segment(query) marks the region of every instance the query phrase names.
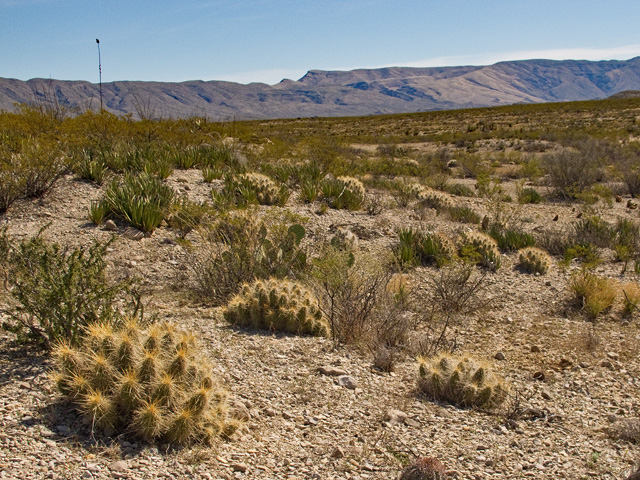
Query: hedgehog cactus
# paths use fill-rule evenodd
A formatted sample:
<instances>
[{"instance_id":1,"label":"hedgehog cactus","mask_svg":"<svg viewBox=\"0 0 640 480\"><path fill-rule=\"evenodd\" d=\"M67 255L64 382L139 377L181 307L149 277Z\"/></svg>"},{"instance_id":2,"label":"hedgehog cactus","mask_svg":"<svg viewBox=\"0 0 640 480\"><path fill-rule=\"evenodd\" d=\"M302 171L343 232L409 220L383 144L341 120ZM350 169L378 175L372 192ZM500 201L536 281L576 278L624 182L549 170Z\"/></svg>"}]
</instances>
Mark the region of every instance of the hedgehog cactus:
<instances>
[{"instance_id":1,"label":"hedgehog cactus","mask_svg":"<svg viewBox=\"0 0 640 480\"><path fill-rule=\"evenodd\" d=\"M463 407L477 407L484 408L496 406L504 401L507 391L503 379L492 373L489 366L473 358L468 356L443 353L435 357L429 358L419 357L418 362L419 377L418 382L420 390L437 399L444 400Z\"/></svg>"},{"instance_id":2,"label":"hedgehog cactus","mask_svg":"<svg viewBox=\"0 0 640 480\"><path fill-rule=\"evenodd\" d=\"M357 249L358 245L358 238L352 231L345 228L340 227L330 241L331 245L339 250L352 251Z\"/></svg>"},{"instance_id":3,"label":"hedgehog cactus","mask_svg":"<svg viewBox=\"0 0 640 480\"><path fill-rule=\"evenodd\" d=\"M106 324L89 325L81 348L75 349L67 344L59 344L55 351L57 363L56 383L60 392L70 398L80 412L96 427L112 429L117 432L129 431L146 440L160 439L179 444L201 441L210 442L216 437L230 434L237 426L237 422L227 417L225 394L216 388L211 375L212 367L209 361L202 356L192 335L178 331L171 323L154 324L143 330L135 321L127 321L117 330Z\"/></svg>"},{"instance_id":4,"label":"hedgehog cactus","mask_svg":"<svg viewBox=\"0 0 640 480\"><path fill-rule=\"evenodd\" d=\"M353 177L341 176L336 179L344 185L344 189L350 192L355 196L359 197L364 198L365 194L365 189L361 181Z\"/></svg>"},{"instance_id":5,"label":"hedgehog cactus","mask_svg":"<svg viewBox=\"0 0 640 480\"><path fill-rule=\"evenodd\" d=\"M495 272L500 267L501 261L501 255L496 241L490 236L481 232L475 231L470 231L462 233L460 242L461 246L460 253L461 257L470 259L477 264L485 267Z\"/></svg>"},{"instance_id":6,"label":"hedgehog cactus","mask_svg":"<svg viewBox=\"0 0 640 480\"><path fill-rule=\"evenodd\" d=\"M260 173L251 172L231 177L229 175L225 181L224 193L235 197L237 202L240 198L251 203L258 203L262 205L283 205L288 198L289 193L285 186L278 187L272 179Z\"/></svg>"},{"instance_id":7,"label":"hedgehog cactus","mask_svg":"<svg viewBox=\"0 0 640 480\"><path fill-rule=\"evenodd\" d=\"M546 274L551 265L551 259L547 252L535 247L530 247L519 250L519 266L524 270L530 273Z\"/></svg>"},{"instance_id":8,"label":"hedgehog cactus","mask_svg":"<svg viewBox=\"0 0 640 480\"><path fill-rule=\"evenodd\" d=\"M425 205L440 211L440 210L449 208L453 206L453 203L451 199L448 194L423 186L418 186L417 193L418 199L422 201Z\"/></svg>"},{"instance_id":9,"label":"hedgehog cactus","mask_svg":"<svg viewBox=\"0 0 640 480\"><path fill-rule=\"evenodd\" d=\"M328 326L322 315L316 297L306 288L298 283L276 278L272 278L264 281L260 280L243 286L241 292L232 299L223 311L223 317L232 324L251 326L255 328L282 331L299 334L307 334L325 337L328 333Z\"/></svg>"},{"instance_id":10,"label":"hedgehog cactus","mask_svg":"<svg viewBox=\"0 0 640 480\"><path fill-rule=\"evenodd\" d=\"M446 471L444 466L438 459L431 457L422 457L417 459L403 470L399 479L400 480L445 480L447 477Z\"/></svg>"}]
</instances>

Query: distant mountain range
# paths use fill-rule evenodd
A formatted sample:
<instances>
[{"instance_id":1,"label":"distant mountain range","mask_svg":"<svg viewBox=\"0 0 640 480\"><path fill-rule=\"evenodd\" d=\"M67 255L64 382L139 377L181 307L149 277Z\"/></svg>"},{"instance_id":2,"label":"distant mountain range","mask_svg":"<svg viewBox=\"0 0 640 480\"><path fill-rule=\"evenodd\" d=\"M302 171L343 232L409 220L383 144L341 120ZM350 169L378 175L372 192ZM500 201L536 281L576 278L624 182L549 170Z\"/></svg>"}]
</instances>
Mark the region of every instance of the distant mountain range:
<instances>
[{"instance_id":1,"label":"distant mountain range","mask_svg":"<svg viewBox=\"0 0 640 480\"><path fill-rule=\"evenodd\" d=\"M296 81L286 79L275 85L259 83L243 84L219 81L191 81L176 83L121 81L102 84L104 108L116 114L131 114L135 117L166 118L205 116L213 120L286 118L324 116L348 116L399 113L516 104L601 99L626 90L640 90L640 56L626 61L534 60L502 62L488 66L471 66L428 68L396 67L347 71L328 71L312 70ZM21 80L0 78L0 110L13 111L16 103L55 102L62 106L83 109L98 109L100 104L99 85L83 81L67 81L44 79Z\"/></svg>"}]
</instances>

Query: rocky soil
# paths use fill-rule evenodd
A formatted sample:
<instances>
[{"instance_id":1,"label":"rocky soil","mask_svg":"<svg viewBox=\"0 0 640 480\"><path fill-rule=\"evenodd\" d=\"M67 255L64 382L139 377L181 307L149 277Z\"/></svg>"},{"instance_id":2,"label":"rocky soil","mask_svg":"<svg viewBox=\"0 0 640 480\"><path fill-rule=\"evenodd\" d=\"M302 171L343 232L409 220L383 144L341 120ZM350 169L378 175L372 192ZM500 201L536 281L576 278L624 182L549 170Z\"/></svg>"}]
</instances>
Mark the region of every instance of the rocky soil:
<instances>
[{"instance_id":1,"label":"rocky soil","mask_svg":"<svg viewBox=\"0 0 640 480\"><path fill-rule=\"evenodd\" d=\"M439 403L417 394L415 360L407 356L391 374L374 369L368 352L335 346L327 339L281 335L232 328L223 322L217 309L191 302L177 284L186 254L175 233L164 226L145 239L118 223L109 255L111 273L117 276L134 275L143 279L148 291L147 310L196 332L217 366L217 372L230 392L236 409L244 414L247 424L231 439L206 448L201 446L179 449L141 443L126 436L109 438L85 424L55 390L49 375L52 359L36 350L16 345L10 333L0 336L0 478L33 479L144 479L169 478L226 479L395 479L405 463L419 456L434 456L444 463L453 479L622 479L640 457L640 447L613 437L608 433L616 420L640 417L640 330L637 319L623 322L615 312L593 324L569 306L568 278L575 265L563 270L556 265L544 276L526 275L515 269L515 255L504 256L502 269L486 277L487 295L493 299L490 309L458 326L461 349L488 360L511 383L514 396L500 412L473 411ZM44 199L17 202L1 220L15 238L30 236L49 224L43 235L61 244L86 245L95 239L106 240L114 234L88 222L87 208L101 193L99 188L66 176ZM331 211L318 216L316 206L302 205L292 196L287 207L310 218L307 228L310 241L324 238L337 225L349 226L359 235L361 248L375 252L392 244L398 226L431 224L451 233L462 226L444 220L433 211L421 212L389 206L381 215ZM549 203L523 207L520 212L527 229L560 227L574 221L578 212L572 205ZM168 182L192 199L206 199L211 187L203 182L199 171L176 171ZM626 200L603 210L604 219L638 218L638 211L626 209ZM625 281L638 281L632 273L620 274L621 266L610 261L598 267L597 272ZM455 198L483 212L487 207L480 199Z\"/></svg>"}]
</instances>

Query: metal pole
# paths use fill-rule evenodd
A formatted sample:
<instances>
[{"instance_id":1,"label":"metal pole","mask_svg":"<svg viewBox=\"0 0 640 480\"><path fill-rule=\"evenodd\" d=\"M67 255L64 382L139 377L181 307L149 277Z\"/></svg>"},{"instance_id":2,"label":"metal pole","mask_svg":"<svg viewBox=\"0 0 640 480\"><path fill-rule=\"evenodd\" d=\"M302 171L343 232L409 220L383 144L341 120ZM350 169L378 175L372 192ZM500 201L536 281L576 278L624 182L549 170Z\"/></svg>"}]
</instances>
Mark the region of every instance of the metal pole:
<instances>
[{"instance_id":1,"label":"metal pole","mask_svg":"<svg viewBox=\"0 0 640 480\"><path fill-rule=\"evenodd\" d=\"M100 110L102 113L103 107L102 89L101 72L101 64L100 47L100 43L99 39L95 39L98 46L99 58L99 81L100 101Z\"/></svg>"}]
</instances>

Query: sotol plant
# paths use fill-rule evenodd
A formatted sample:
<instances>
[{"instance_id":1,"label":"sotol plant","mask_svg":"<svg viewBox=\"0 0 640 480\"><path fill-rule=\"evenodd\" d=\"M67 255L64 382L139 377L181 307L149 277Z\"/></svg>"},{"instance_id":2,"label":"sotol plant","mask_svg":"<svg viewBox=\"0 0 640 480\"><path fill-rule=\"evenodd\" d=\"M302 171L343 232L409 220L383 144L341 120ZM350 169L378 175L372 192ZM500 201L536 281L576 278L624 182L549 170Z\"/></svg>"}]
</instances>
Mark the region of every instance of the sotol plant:
<instances>
[{"instance_id":1,"label":"sotol plant","mask_svg":"<svg viewBox=\"0 0 640 480\"><path fill-rule=\"evenodd\" d=\"M486 408L494 407L506 400L507 388L503 379L492 372L491 368L486 364L472 357L464 355L454 355L447 353L443 353L434 357L428 358L421 357L418 359L419 367L418 385L420 390L436 399L444 400L463 407Z\"/></svg>"},{"instance_id":2,"label":"sotol plant","mask_svg":"<svg viewBox=\"0 0 640 480\"><path fill-rule=\"evenodd\" d=\"M211 362L202 354L193 334L182 332L170 323L154 324L143 330L136 321L130 320L117 330L106 323L96 323L88 327L81 347L76 349L66 342L60 343L54 351L57 363L56 384L61 393L68 397L94 427L111 429L115 432L129 432L148 441L159 439L177 444L186 444L195 441L211 442L214 438L232 433L238 424L227 415L226 396L213 379Z\"/></svg>"},{"instance_id":3,"label":"sotol plant","mask_svg":"<svg viewBox=\"0 0 640 480\"><path fill-rule=\"evenodd\" d=\"M525 272L543 274L547 273L551 265L551 259L547 252L541 249L534 247L530 247L519 250L519 259L518 264Z\"/></svg>"},{"instance_id":4,"label":"sotol plant","mask_svg":"<svg viewBox=\"0 0 640 480\"><path fill-rule=\"evenodd\" d=\"M265 329L320 336L326 336L328 332L328 327L322 316L316 297L307 289L299 283L277 278L272 278L264 281L259 280L251 284L245 284L240 293L233 298L223 311L224 318L231 323L238 325L246 325L261 329Z\"/></svg>"}]
</instances>

